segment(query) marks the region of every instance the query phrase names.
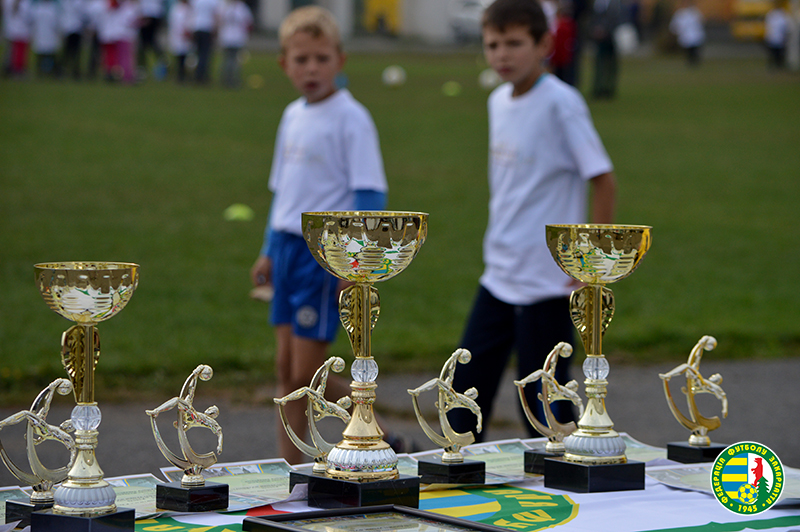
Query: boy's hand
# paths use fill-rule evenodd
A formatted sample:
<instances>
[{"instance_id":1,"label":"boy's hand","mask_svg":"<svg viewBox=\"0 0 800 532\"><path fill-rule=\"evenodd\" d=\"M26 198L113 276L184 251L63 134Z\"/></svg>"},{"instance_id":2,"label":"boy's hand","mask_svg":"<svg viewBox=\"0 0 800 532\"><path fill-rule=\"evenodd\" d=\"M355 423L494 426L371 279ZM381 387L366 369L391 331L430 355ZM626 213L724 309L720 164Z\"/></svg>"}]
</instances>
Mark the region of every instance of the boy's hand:
<instances>
[{"instance_id":1,"label":"boy's hand","mask_svg":"<svg viewBox=\"0 0 800 532\"><path fill-rule=\"evenodd\" d=\"M253 286L272 285L272 261L269 257L263 256L259 256L252 267L250 273Z\"/></svg>"}]
</instances>

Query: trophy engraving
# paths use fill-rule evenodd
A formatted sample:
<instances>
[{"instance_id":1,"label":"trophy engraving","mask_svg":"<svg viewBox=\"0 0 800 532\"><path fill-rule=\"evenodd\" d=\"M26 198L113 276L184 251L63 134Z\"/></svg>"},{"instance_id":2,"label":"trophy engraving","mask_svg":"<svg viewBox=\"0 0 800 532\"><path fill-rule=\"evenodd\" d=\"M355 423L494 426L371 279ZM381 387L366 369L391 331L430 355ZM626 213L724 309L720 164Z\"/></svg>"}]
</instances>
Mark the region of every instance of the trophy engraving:
<instances>
[{"instance_id":1,"label":"trophy engraving","mask_svg":"<svg viewBox=\"0 0 800 532\"><path fill-rule=\"evenodd\" d=\"M53 512L56 516L97 517L112 514L120 516L133 530L133 511L128 509L116 509L114 489L103 479L103 473L95 457L101 413L94 399L94 373L99 357L99 336L95 326L100 322L111 318L126 306L138 284L138 265L130 263L100 262L65 262L61 263L44 263L35 265L36 283L45 301L51 309L77 324L62 334L62 362L70 378L77 405L72 411L70 424L75 430L74 437L77 455L65 481L55 490Z\"/></svg>"},{"instance_id":2,"label":"trophy engraving","mask_svg":"<svg viewBox=\"0 0 800 532\"><path fill-rule=\"evenodd\" d=\"M308 386L300 388L281 398L275 398L274 401L278 406L282 423L290 439L299 450L313 459L314 463L312 473L325 474L327 467L326 459L328 454L335 445L323 440L316 423L326 417L337 417L346 423L350 422L351 417L347 409L353 405L350 397L346 396L335 402L327 401L324 396L330 370L340 373L346 365L341 357L330 357L316 372ZM284 407L287 402L303 398L307 398L307 415L310 435L313 445L309 445L298 436L289 423Z\"/></svg>"},{"instance_id":3,"label":"trophy engraving","mask_svg":"<svg viewBox=\"0 0 800 532\"><path fill-rule=\"evenodd\" d=\"M543 369L537 370L521 380L513 381L517 387L521 403L526 416L529 421L539 433L548 438L545 451L557 455L563 455L565 448L562 440L576 430L576 424L572 422L562 424L557 421L550 406L552 402L559 400L569 400L579 408L579 417L584 413L582 398L577 394L578 384L574 379L563 385L559 384L555 378L556 365L559 357L568 358L574 352L570 344L561 341L546 357ZM542 380L543 385L538 397L542 404L546 424L539 421L531 410L524 392L525 385Z\"/></svg>"},{"instance_id":4,"label":"trophy engraving","mask_svg":"<svg viewBox=\"0 0 800 532\"><path fill-rule=\"evenodd\" d=\"M65 480L77 454L74 440L67 432L72 429L69 419L60 426L49 425L46 420L54 394L66 395L72 391L72 385L69 380L61 378L55 380L37 395L29 410L22 410L0 421L0 430L25 421L27 426L25 436L27 457L31 473L26 472L13 462L0 440L0 457L10 471L21 483L32 487L32 492L28 501L6 501L6 522L21 520L21 528L30 524L30 511L53 507L54 499L53 486ZM37 446L47 440L58 441L69 451L70 457L67 465L56 469L49 469L42 464L37 452Z\"/></svg>"},{"instance_id":5,"label":"trophy engraving","mask_svg":"<svg viewBox=\"0 0 800 532\"><path fill-rule=\"evenodd\" d=\"M482 430L482 412L475 400L479 392L473 387L462 393L456 392L452 386L457 363L467 364L471 359L471 353L465 349L457 349L444 364L438 378L432 379L412 390L407 390L411 397L417 419L423 431L435 444L444 450L441 460L434 461L426 460L418 460L418 472L423 483L459 484L468 483L483 483L485 476L485 462L465 461L460 449L474 442L475 438L473 432L457 433L449 423L447 412L455 408L466 408L477 416L477 432ZM418 401L420 394L427 391L436 391L438 395L436 403L439 423L442 434L437 433L428 423L422 412Z\"/></svg>"},{"instance_id":6,"label":"trophy engraving","mask_svg":"<svg viewBox=\"0 0 800 532\"><path fill-rule=\"evenodd\" d=\"M377 385L378 365L371 353L371 333L380 312L380 299L373 283L390 279L404 270L411 263L427 237L427 213L383 211L363 212L336 211L332 212L307 212L302 215L303 234L310 251L320 265L338 278L353 283L342 292L339 303L340 319L348 335L355 357L351 370L351 399L353 406L349 423L342 433L342 440L327 453L325 477L314 475L309 481L309 504L323 507L360 505L390 502L417 506L419 478L407 479L401 478L398 471L396 454L384 440L373 411ZM338 484L329 480L357 483L361 486ZM343 495L351 490L354 496Z\"/></svg>"},{"instance_id":7,"label":"trophy engraving","mask_svg":"<svg viewBox=\"0 0 800 532\"><path fill-rule=\"evenodd\" d=\"M184 471L184 475L179 483L169 483L157 486L157 507L165 509L172 509L178 511L207 511L213 509L228 508L228 484L207 483L218 490L208 489L202 471L217 463L217 455L222 452L223 440L222 428L216 420L220 411L214 404L202 412L198 412L193 405L198 380L207 381L213 377L213 371L210 366L201 364L196 367L186 380L179 395L166 401L156 408L145 412L149 417L158 448L172 465ZM165 443L158 429L157 418L159 414L176 409L178 419L173 423L177 430L181 455L174 454ZM199 454L192 448L186 433L193 428L205 428L217 436L217 446L215 451ZM201 503L195 504L195 500L201 499Z\"/></svg>"},{"instance_id":8,"label":"trophy engraving","mask_svg":"<svg viewBox=\"0 0 800 532\"><path fill-rule=\"evenodd\" d=\"M700 367L703 351L711 351L717 346L717 340L711 336L703 336L691 351L687 361L664 374L658 375L662 380L666 397L670 410L678 422L691 432L688 442L688 447L677 442L668 444L668 458L685 463L689 462L712 461L726 446L712 443L707 433L721 427L721 419L717 416L708 419L700 413L696 403L695 396L702 393L712 394L721 401L722 415L727 418L728 410L728 403L726 394L721 386L722 376L716 373L705 379L700 372ZM670 389L670 379L684 374L687 386L680 388L687 400L689 417L685 416L676 405Z\"/></svg>"},{"instance_id":9,"label":"trophy engraving","mask_svg":"<svg viewBox=\"0 0 800 532\"><path fill-rule=\"evenodd\" d=\"M548 465L551 461L561 469L564 462L590 466L626 464L625 443L616 431L605 406L607 391L609 365L602 350L602 338L613 317L615 307L613 293L605 285L621 280L632 273L648 250L651 242L650 226L588 224L584 225L546 225L546 237L548 248L559 267L572 278L587 285L571 293L570 312L587 354L583 366L585 390L587 401L586 407L577 424L578 428L563 440L565 451L562 463L551 459L546 461L545 482L548 486ZM644 469L637 462L635 468L618 467L611 477L611 483L578 487L563 486L567 489L583 489L597 491L610 491L622 489L644 489ZM627 482L615 482L616 476L620 478L631 475Z\"/></svg>"}]
</instances>

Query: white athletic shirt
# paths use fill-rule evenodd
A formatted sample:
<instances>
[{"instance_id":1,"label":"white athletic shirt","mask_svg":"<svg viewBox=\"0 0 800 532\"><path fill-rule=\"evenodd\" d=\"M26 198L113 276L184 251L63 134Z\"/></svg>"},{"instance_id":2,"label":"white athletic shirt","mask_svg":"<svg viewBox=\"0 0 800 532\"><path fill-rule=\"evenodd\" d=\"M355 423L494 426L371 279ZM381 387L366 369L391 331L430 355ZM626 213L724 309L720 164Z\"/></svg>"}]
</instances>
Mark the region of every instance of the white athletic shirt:
<instances>
[{"instance_id":1,"label":"white athletic shirt","mask_svg":"<svg viewBox=\"0 0 800 532\"><path fill-rule=\"evenodd\" d=\"M30 38L30 4L29 0L21 0L18 4L13 0L3 0L3 25L4 37L10 41L15 41L28 42ZM16 3L16 10L14 8Z\"/></svg>"},{"instance_id":2,"label":"white athletic shirt","mask_svg":"<svg viewBox=\"0 0 800 532\"><path fill-rule=\"evenodd\" d=\"M485 270L479 282L496 297L509 304L526 305L569 294L569 278L559 269L548 250L545 239L545 225L555 223L585 223L587 207L587 181L597 176L612 171L612 164L593 125L587 105L579 92L552 75L545 74L533 88L519 97L512 97L513 85L505 83L493 91L489 98L489 180L490 194L488 227L484 239L484 256Z\"/></svg>"},{"instance_id":3,"label":"white athletic shirt","mask_svg":"<svg viewBox=\"0 0 800 532\"><path fill-rule=\"evenodd\" d=\"M218 6L217 16L219 23L218 33L220 46L224 48L243 48L247 43L249 33L249 29L253 23L253 18L251 10L243 1L235 0L226 0Z\"/></svg>"},{"instance_id":4,"label":"white athletic shirt","mask_svg":"<svg viewBox=\"0 0 800 532\"><path fill-rule=\"evenodd\" d=\"M59 51L61 44L61 37L59 21L61 8L55 1L40 1L32 4L31 8L32 30L32 48L35 53L40 54L54 54Z\"/></svg>"},{"instance_id":5,"label":"white athletic shirt","mask_svg":"<svg viewBox=\"0 0 800 532\"><path fill-rule=\"evenodd\" d=\"M171 6L168 17L168 41L171 52L176 55L186 55L191 51L192 41L189 25L191 14L191 8L189 4L178 1Z\"/></svg>"},{"instance_id":6,"label":"white athletic shirt","mask_svg":"<svg viewBox=\"0 0 800 532\"><path fill-rule=\"evenodd\" d=\"M705 38L705 33L703 25L703 18L702 14L698 8L693 6L684 8L678 9L673 16L669 28L676 36L679 45L684 48L689 48L703 45Z\"/></svg>"},{"instance_id":7,"label":"white athletic shirt","mask_svg":"<svg viewBox=\"0 0 800 532\"><path fill-rule=\"evenodd\" d=\"M193 15L192 28L193 31L203 31L212 32L215 28L216 23L215 19L215 15L218 3L217 0L190 0Z\"/></svg>"},{"instance_id":8,"label":"white athletic shirt","mask_svg":"<svg viewBox=\"0 0 800 532\"><path fill-rule=\"evenodd\" d=\"M321 102L309 104L302 97L288 105L283 114L278 129L270 178L269 187L275 194L270 220L272 230L302 235L301 214L308 211L350 210L354 208L355 190L370 190L384 192L388 190L379 144L377 131L369 112L345 89L340 89Z\"/></svg>"}]
</instances>

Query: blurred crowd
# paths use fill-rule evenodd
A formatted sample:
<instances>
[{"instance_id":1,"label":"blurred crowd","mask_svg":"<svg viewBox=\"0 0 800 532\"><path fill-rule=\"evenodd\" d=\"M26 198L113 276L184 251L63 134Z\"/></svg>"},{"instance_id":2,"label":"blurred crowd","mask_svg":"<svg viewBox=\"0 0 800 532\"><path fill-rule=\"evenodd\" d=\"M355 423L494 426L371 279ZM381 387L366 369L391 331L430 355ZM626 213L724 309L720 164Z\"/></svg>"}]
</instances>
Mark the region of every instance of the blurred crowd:
<instances>
[{"instance_id":1,"label":"blurred crowd","mask_svg":"<svg viewBox=\"0 0 800 532\"><path fill-rule=\"evenodd\" d=\"M226 87L237 87L241 84L240 63L241 52L246 47L254 22L251 10L243 0L2 0L3 35L5 42L3 72L5 76L25 79L35 69L37 77L70 77L76 80L101 77L110 82L134 84L151 76L161 81L171 74L180 83L191 81L201 84L210 84L212 57L217 47L222 51L222 58L219 79ZM29 59L32 55L36 64L29 67Z\"/></svg>"}]
</instances>

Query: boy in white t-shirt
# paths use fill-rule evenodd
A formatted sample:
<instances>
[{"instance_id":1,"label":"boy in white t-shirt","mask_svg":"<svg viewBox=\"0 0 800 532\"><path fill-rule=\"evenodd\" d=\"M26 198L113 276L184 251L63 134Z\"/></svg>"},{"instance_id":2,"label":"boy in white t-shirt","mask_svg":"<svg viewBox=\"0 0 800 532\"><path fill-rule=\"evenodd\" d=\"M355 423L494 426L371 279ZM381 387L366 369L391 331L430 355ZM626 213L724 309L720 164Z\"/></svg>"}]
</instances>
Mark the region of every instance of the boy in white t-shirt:
<instances>
[{"instance_id":1,"label":"boy in white t-shirt","mask_svg":"<svg viewBox=\"0 0 800 532\"><path fill-rule=\"evenodd\" d=\"M176 79L178 83L182 83L186 81L186 58L192 48L192 36L190 24L192 14L189 0L177 0L170 9L168 17L168 41L170 50L176 59Z\"/></svg>"},{"instance_id":2,"label":"boy in white t-shirt","mask_svg":"<svg viewBox=\"0 0 800 532\"><path fill-rule=\"evenodd\" d=\"M59 21L61 16L61 7L55 0L39 0L31 4L31 17L32 47L37 59L37 75L42 76L48 76L57 77L60 73L57 57L61 47L61 30Z\"/></svg>"},{"instance_id":3,"label":"boy in white t-shirt","mask_svg":"<svg viewBox=\"0 0 800 532\"><path fill-rule=\"evenodd\" d=\"M301 215L305 211L381 210L385 207L387 186L376 128L368 111L345 89L336 89L335 80L345 61L337 25L330 12L314 5L293 10L282 23L279 32L281 47L279 64L302 97L287 106L279 123L269 183L273 199L263 247L250 273L255 287L273 286L270 321L275 327L277 345L276 362L279 397L310 384L315 371L326 361L328 348L339 328L338 305L339 281L316 263L302 236ZM307 422L304 402L292 401L285 405L288 421L302 439ZM280 455L290 463L302 462L303 455L289 440L279 421L278 434ZM349 394L350 390L342 379L330 376L327 389L334 401Z\"/></svg>"},{"instance_id":4,"label":"boy in white t-shirt","mask_svg":"<svg viewBox=\"0 0 800 532\"><path fill-rule=\"evenodd\" d=\"M239 53L246 46L253 24L253 16L251 10L243 0L224 0L217 10L217 23L219 44L223 51L223 59L220 78L223 85L230 88L237 88L240 84Z\"/></svg>"},{"instance_id":5,"label":"boy in white t-shirt","mask_svg":"<svg viewBox=\"0 0 800 532\"><path fill-rule=\"evenodd\" d=\"M695 0L681 0L680 6L675 12L670 22L669 28L672 33L676 35L679 46L685 50L687 63L690 66L697 66L700 62L700 52L705 40L704 20L702 14L695 4Z\"/></svg>"},{"instance_id":6,"label":"boy in white t-shirt","mask_svg":"<svg viewBox=\"0 0 800 532\"><path fill-rule=\"evenodd\" d=\"M485 269L461 345L473 354L470 363L457 366L454 383L455 389L477 388L484 426L488 425L497 388L512 351L516 351L518 380L543 367L547 354L561 341L572 343L573 329L569 312L569 295L575 286L553 261L545 241L545 225L554 223L573 224L586 222L588 184L592 189L592 223L610 223L613 215L616 187L612 164L593 125L587 105L578 91L545 71L545 61L552 51L552 37L538 0L497 0L484 13L482 27L485 59L505 82L489 96L489 219L483 245ZM454 429L460 433L475 429L475 417L465 409L455 409L448 414ZM553 411L562 423L575 418L566 401L553 402ZM528 403L536 408L537 417L544 422L536 386L530 385L525 388ZM558 363L555 376L561 384L568 382L568 359ZM530 425L525 423L532 436L537 435Z\"/></svg>"}]
</instances>

